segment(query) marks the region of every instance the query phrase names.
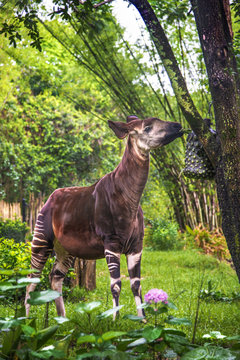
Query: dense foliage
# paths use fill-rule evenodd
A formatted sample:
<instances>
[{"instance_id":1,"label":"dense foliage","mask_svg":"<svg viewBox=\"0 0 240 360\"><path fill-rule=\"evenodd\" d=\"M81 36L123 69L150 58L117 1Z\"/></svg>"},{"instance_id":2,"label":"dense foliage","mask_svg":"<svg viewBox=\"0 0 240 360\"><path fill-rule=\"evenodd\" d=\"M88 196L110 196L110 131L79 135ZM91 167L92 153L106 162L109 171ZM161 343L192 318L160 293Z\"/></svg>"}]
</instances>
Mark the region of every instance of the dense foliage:
<instances>
[{"instance_id":1,"label":"dense foliage","mask_svg":"<svg viewBox=\"0 0 240 360\"><path fill-rule=\"evenodd\" d=\"M57 47L52 52L51 45L46 37L46 51L45 58L41 58L38 53L31 50L10 52L2 56L2 77L0 82L2 103L1 116L2 131L0 136L1 146L0 156L1 172L1 197L8 201L19 201L23 197L28 199L30 193L38 194L40 192L49 194L58 187L88 183L96 181L104 172L112 169L118 154L111 160L104 156L104 152L115 154L118 150L119 144L108 140L110 132L104 119L109 110L107 96L98 91L98 84L90 81L84 70L80 73L73 63L67 59L63 60L63 51ZM100 112L104 112L103 119ZM95 114L96 108L99 115Z\"/></svg>"},{"instance_id":2,"label":"dense foliage","mask_svg":"<svg viewBox=\"0 0 240 360\"><path fill-rule=\"evenodd\" d=\"M7 271L14 271L16 272L24 270L28 271L30 267L31 257L31 245L28 241L27 243L23 242L16 243L14 239L10 239L0 238L0 269ZM45 289L49 287L49 274L53 266L55 259L54 257L50 257L47 262L45 266L41 275L41 288ZM23 289L19 295L23 299L25 295L25 289ZM1 280L7 277L3 275L0 275ZM13 299L9 298L10 302Z\"/></svg>"},{"instance_id":3,"label":"dense foliage","mask_svg":"<svg viewBox=\"0 0 240 360\"><path fill-rule=\"evenodd\" d=\"M17 242L25 242L26 236L26 235L29 230L26 223L21 222L19 219L14 220L8 219L4 220L0 218L0 238L10 239L14 239L16 243Z\"/></svg>"},{"instance_id":4,"label":"dense foliage","mask_svg":"<svg viewBox=\"0 0 240 360\"><path fill-rule=\"evenodd\" d=\"M182 248L183 244L180 237L178 233L178 227L176 223L172 221L164 219L155 219L149 223L145 230L145 244L149 249L154 250L161 250L165 251L170 250L176 250Z\"/></svg>"}]
</instances>

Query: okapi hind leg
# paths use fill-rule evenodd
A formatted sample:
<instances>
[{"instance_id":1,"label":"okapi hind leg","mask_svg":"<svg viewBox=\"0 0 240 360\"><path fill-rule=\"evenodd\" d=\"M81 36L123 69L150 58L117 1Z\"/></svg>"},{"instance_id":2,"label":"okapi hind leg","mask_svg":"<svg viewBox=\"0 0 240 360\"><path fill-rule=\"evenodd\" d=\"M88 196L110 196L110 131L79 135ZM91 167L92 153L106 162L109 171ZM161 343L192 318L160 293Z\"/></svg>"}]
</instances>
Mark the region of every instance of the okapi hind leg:
<instances>
[{"instance_id":1,"label":"okapi hind leg","mask_svg":"<svg viewBox=\"0 0 240 360\"><path fill-rule=\"evenodd\" d=\"M52 290L58 291L61 295L61 296L56 299L55 300L56 308L58 316L62 316L64 317L66 316L64 303L62 295L62 287L64 278L67 273L69 269L73 264L75 258L64 250L61 246L58 241L55 241L54 245L54 249L56 253L56 260L54 264L51 272L49 276L51 286Z\"/></svg>"},{"instance_id":2,"label":"okapi hind leg","mask_svg":"<svg viewBox=\"0 0 240 360\"><path fill-rule=\"evenodd\" d=\"M46 232L44 221L44 215L40 212L38 216L34 231L33 238L31 246L31 268L38 271L29 275L29 278L40 278L41 273L48 258L52 251L52 248L48 239ZM27 301L30 297L30 292L35 290L37 284L31 283L27 286L25 300L25 304L26 316L29 316L30 306Z\"/></svg>"}]
</instances>

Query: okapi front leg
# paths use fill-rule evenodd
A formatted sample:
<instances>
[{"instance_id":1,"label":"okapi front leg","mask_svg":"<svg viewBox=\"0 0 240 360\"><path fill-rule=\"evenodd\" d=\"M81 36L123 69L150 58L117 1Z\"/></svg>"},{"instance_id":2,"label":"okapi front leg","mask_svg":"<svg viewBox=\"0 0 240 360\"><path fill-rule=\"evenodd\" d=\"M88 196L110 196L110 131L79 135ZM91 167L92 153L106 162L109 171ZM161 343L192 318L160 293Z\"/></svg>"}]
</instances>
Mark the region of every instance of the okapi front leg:
<instances>
[{"instance_id":1,"label":"okapi front leg","mask_svg":"<svg viewBox=\"0 0 240 360\"><path fill-rule=\"evenodd\" d=\"M113 298L113 307L115 307L119 305L119 298L121 290L120 266L120 253L116 253L107 249L105 251L105 256L110 274L111 288L111 290ZM116 316L117 315L114 315L114 320Z\"/></svg>"},{"instance_id":2,"label":"okapi front leg","mask_svg":"<svg viewBox=\"0 0 240 360\"><path fill-rule=\"evenodd\" d=\"M138 316L145 316L143 309L139 308L138 308L142 303L141 287L140 280L140 276L141 276L140 272L141 258L142 252L139 252L139 253L127 255L127 263L130 280L131 289L133 293L135 299L137 310Z\"/></svg>"}]
</instances>

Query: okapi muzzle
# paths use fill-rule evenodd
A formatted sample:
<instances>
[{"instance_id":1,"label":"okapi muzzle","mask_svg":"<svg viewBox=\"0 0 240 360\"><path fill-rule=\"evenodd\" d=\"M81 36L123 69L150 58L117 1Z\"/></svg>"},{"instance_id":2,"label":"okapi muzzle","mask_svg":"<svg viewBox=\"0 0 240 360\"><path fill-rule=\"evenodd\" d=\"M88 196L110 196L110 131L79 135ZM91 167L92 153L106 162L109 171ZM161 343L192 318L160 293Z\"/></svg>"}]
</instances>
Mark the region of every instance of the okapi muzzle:
<instances>
[{"instance_id":1,"label":"okapi muzzle","mask_svg":"<svg viewBox=\"0 0 240 360\"><path fill-rule=\"evenodd\" d=\"M63 280L68 270L72 265L75 258L90 259L106 258L111 280L111 288L113 299L113 307L118 306L121 289L120 262L121 254L126 255L131 287L137 307L142 303L140 279L141 275L140 269L144 231L143 213L139 204L149 174L149 156L150 150L167 144L182 135L182 128L180 124L172 122L166 122L156 118L150 118L141 120L135 116L128 116L127 123L108 121L109 125L119 139L128 137L126 147L121 161L115 170L105 176L90 187L68 187L55 190L50 196L38 215L32 242L31 268L38 270L38 273L30 274L30 278L39 277L50 254L55 250L55 262L49 277L52 289L62 293L62 286ZM62 295L55 300L58 316L65 316L65 310ZM35 289L36 284L32 283L27 288L25 301L26 313L29 314L30 305L28 303L29 293ZM143 316L143 310L138 308L138 315Z\"/></svg>"}]
</instances>

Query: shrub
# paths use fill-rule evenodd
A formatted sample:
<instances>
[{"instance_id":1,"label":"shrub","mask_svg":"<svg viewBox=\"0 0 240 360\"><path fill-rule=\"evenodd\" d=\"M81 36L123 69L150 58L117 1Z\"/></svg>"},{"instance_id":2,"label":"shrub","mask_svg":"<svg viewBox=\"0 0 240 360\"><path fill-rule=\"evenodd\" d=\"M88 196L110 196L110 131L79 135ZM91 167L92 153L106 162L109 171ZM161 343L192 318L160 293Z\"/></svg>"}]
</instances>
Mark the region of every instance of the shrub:
<instances>
[{"instance_id":1,"label":"shrub","mask_svg":"<svg viewBox=\"0 0 240 360\"><path fill-rule=\"evenodd\" d=\"M152 250L164 250L162 251L171 250L175 250L182 249L183 245L178 234L178 225L174 222L169 220L163 219L156 219L158 220L153 220L148 223L150 224L146 227L145 234L145 245Z\"/></svg>"},{"instance_id":2,"label":"shrub","mask_svg":"<svg viewBox=\"0 0 240 360\"><path fill-rule=\"evenodd\" d=\"M15 270L24 269L29 269L30 267L30 250L31 246L30 243L23 243L25 242L16 243L14 239L10 239L0 238L0 268L3 269L11 269Z\"/></svg>"},{"instance_id":3,"label":"shrub","mask_svg":"<svg viewBox=\"0 0 240 360\"><path fill-rule=\"evenodd\" d=\"M10 239L0 238L0 269L8 270L9 269L16 271L27 269L30 269L31 255L31 243L29 242L25 243L25 242L16 243L14 239ZM52 268L53 264L55 260L54 258L49 258L42 272L41 280L41 288L49 288L49 274ZM4 279L4 274L2 276ZM1 279L1 274L0 278Z\"/></svg>"},{"instance_id":4,"label":"shrub","mask_svg":"<svg viewBox=\"0 0 240 360\"><path fill-rule=\"evenodd\" d=\"M204 251L205 254L208 254L216 256L220 261L223 260L230 260L231 258L226 242L225 238L222 233L220 229L217 229L213 231L209 231L206 227L205 229L202 225L200 225L193 230L187 226L186 229L187 229L187 233L191 235L190 240L191 238L193 243L194 242L195 247L200 248Z\"/></svg>"},{"instance_id":5,"label":"shrub","mask_svg":"<svg viewBox=\"0 0 240 360\"><path fill-rule=\"evenodd\" d=\"M0 238L13 239L17 242L21 242L25 241L25 239L26 235L29 230L26 223L22 223L20 219L10 220L12 219L7 219L5 220L1 219L0 222Z\"/></svg>"}]
</instances>

